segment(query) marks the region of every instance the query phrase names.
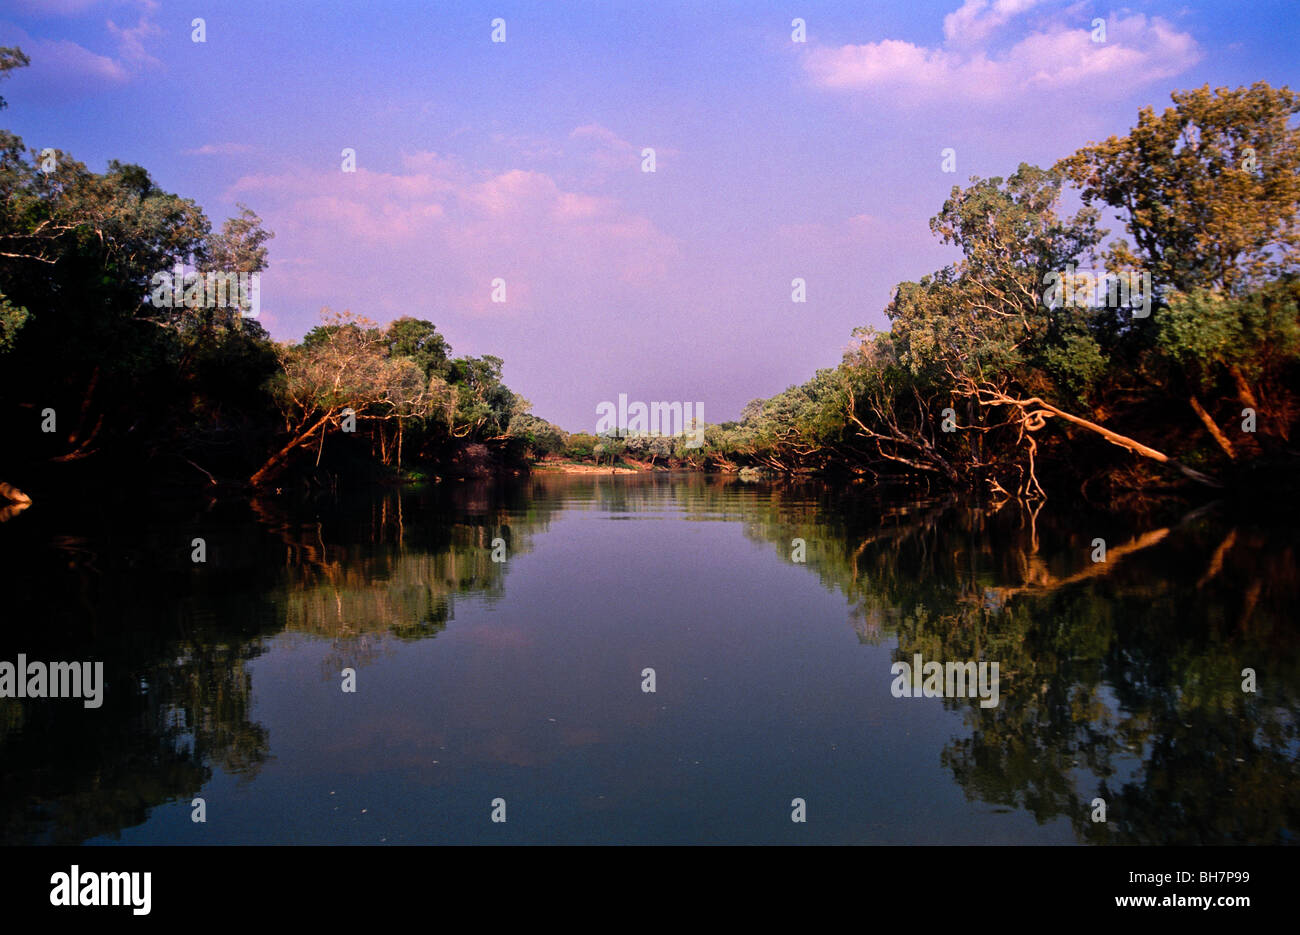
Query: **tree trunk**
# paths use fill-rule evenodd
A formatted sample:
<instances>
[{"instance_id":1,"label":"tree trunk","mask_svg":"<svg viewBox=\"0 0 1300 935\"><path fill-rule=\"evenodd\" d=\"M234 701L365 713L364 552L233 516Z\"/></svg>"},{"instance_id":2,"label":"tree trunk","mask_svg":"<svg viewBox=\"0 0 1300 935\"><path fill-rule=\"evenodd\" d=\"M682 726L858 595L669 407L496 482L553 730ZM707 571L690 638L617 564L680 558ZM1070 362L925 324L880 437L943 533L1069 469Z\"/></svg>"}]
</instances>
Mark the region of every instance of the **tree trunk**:
<instances>
[{"instance_id":1,"label":"tree trunk","mask_svg":"<svg viewBox=\"0 0 1300 935\"><path fill-rule=\"evenodd\" d=\"M1189 402L1198 417L1219 446L1225 453L1230 460L1235 460L1236 455L1229 440L1220 429L1200 403L1196 395L1192 394L1189 398Z\"/></svg>"},{"instance_id":2,"label":"tree trunk","mask_svg":"<svg viewBox=\"0 0 1300 935\"><path fill-rule=\"evenodd\" d=\"M329 420L331 413L327 413L309 428L295 436L290 442L269 458L261 468L250 477L249 484L253 486L260 486L272 476L292 451L309 441L314 432Z\"/></svg>"},{"instance_id":3,"label":"tree trunk","mask_svg":"<svg viewBox=\"0 0 1300 935\"><path fill-rule=\"evenodd\" d=\"M26 494L6 482L0 481L0 496L14 502L18 503L31 504L31 498Z\"/></svg>"},{"instance_id":4,"label":"tree trunk","mask_svg":"<svg viewBox=\"0 0 1300 935\"><path fill-rule=\"evenodd\" d=\"M1254 412L1258 421L1258 427L1265 435L1270 434L1266 429L1280 423L1270 419L1267 423L1259 403L1244 374L1238 365L1234 364L1228 368L1236 388L1239 401ZM1252 452L1258 450L1258 441L1252 434L1245 434L1243 441Z\"/></svg>"},{"instance_id":5,"label":"tree trunk","mask_svg":"<svg viewBox=\"0 0 1300 935\"><path fill-rule=\"evenodd\" d=\"M1243 405L1258 411L1259 405L1256 398L1239 366L1234 364L1229 368L1229 372L1233 379L1237 389L1239 399Z\"/></svg>"},{"instance_id":6,"label":"tree trunk","mask_svg":"<svg viewBox=\"0 0 1300 935\"><path fill-rule=\"evenodd\" d=\"M1111 443L1147 458L1175 467L1186 476L1202 484L1213 487L1222 487L1216 480L1158 451L1135 440L1112 431L1100 425L1070 414L1036 397L1025 400L1020 400L999 393L989 395L989 402L1014 405L1024 410L1031 406L1041 407L1039 413L1026 413L1026 419L1037 415L1040 419L1048 415L1055 415L1098 434Z\"/></svg>"}]
</instances>

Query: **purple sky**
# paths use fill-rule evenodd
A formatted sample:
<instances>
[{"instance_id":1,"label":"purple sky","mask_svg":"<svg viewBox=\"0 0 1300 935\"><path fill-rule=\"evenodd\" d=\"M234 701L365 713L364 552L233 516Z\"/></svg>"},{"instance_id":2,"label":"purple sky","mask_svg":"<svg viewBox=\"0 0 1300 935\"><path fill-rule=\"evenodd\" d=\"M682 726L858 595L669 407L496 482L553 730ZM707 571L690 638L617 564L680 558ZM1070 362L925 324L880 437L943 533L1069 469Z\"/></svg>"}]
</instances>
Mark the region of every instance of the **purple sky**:
<instances>
[{"instance_id":1,"label":"purple sky","mask_svg":"<svg viewBox=\"0 0 1300 935\"><path fill-rule=\"evenodd\" d=\"M700 401L710 423L735 418L747 400L774 394L837 362L857 325L886 325L882 311L896 281L918 278L952 259L927 228L952 186L974 175L1008 175L1022 160L1046 166L1086 142L1128 130L1141 106L1167 107L1171 89L1267 82L1297 87L1298 7L1292 2L1130 3L964 0L857 3L297 3L124 0L8 0L0 17L0 45L21 45L33 62L0 86L10 105L0 118L32 147L56 146L100 171L111 157L144 165L164 188L198 200L218 225L242 200L276 233L262 287L262 322L278 340L296 340L331 306L385 322L404 313L434 321L458 354L501 356L508 385L532 401L535 413L574 431L595 429L597 404L618 399ZM806 279L807 303L791 302L793 278ZM956 150L957 173L941 171L943 148ZM341 171L343 148L356 149L357 172ZM656 172L642 172L642 148L655 148ZM193 18L205 19L206 43L192 42ZM505 43L490 41L495 17L505 19ZM497 277L506 280L506 303L490 301ZM794 18L806 21L806 43L792 41ZM1106 20L1106 41L1093 42L1091 22Z\"/></svg>"}]
</instances>

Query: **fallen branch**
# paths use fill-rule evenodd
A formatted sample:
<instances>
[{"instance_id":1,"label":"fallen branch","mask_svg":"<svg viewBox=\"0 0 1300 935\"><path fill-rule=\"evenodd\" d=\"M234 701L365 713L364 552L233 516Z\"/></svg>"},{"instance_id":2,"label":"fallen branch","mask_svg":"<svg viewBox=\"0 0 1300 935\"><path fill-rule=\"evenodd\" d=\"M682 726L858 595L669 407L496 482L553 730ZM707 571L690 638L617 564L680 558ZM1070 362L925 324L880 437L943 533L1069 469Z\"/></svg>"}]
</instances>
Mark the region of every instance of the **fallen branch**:
<instances>
[{"instance_id":1,"label":"fallen branch","mask_svg":"<svg viewBox=\"0 0 1300 935\"><path fill-rule=\"evenodd\" d=\"M1025 412L1026 428L1030 431L1035 431L1044 425L1046 419L1055 416L1099 434L1109 442L1147 458L1175 467L1186 476L1204 485L1218 488L1222 486L1218 481L1136 440L1112 431L1100 425L1061 410L1037 397L1025 399L1016 399L996 390L979 389L980 402L985 405L1001 404L1017 406ZM1035 406L1039 408L1030 411Z\"/></svg>"}]
</instances>

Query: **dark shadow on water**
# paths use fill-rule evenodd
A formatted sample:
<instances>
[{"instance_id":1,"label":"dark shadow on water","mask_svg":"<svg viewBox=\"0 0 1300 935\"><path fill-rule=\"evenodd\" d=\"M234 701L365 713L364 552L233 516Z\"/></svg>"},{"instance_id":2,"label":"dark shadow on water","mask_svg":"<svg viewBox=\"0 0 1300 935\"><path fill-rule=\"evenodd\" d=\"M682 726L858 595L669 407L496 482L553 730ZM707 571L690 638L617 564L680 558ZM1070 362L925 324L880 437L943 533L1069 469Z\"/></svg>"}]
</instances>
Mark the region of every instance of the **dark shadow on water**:
<instances>
[{"instance_id":1,"label":"dark shadow on water","mask_svg":"<svg viewBox=\"0 0 1300 935\"><path fill-rule=\"evenodd\" d=\"M566 511L597 510L618 517L740 524L748 540L771 550L774 562L800 566L845 600L860 643L891 648L895 657L998 661L1001 703L987 710L975 699L943 699L965 722L936 765L974 802L1027 812L1040 823L1064 818L1082 843L1292 843L1300 806L1297 726L1300 648L1293 614L1299 603L1294 530L1215 507L1166 521L1091 516L1049 506L1035 513L1010 503L997 510L951 502L895 503L818 484L772 485L701 476L540 476L513 484L463 483L298 502L278 498L36 506L0 527L0 556L8 573L0 659L103 660L105 704L93 712L72 699L0 699L0 818L4 843L77 843L146 823L153 807L195 797L218 769L252 782L275 752L275 742L251 714L254 685L249 666L275 638L296 636L330 644L321 677L332 677L344 664L365 666L381 638L412 642L437 638L456 618L457 602L469 596L489 602L505 594L511 565L493 560L494 542L519 557ZM1108 546L1105 563L1091 560L1098 537ZM192 561L195 538L204 539L206 562ZM1257 692L1242 691L1245 669L1253 669ZM1097 798L1105 800L1106 822L1092 821ZM726 554L684 560L726 563Z\"/></svg>"}]
</instances>

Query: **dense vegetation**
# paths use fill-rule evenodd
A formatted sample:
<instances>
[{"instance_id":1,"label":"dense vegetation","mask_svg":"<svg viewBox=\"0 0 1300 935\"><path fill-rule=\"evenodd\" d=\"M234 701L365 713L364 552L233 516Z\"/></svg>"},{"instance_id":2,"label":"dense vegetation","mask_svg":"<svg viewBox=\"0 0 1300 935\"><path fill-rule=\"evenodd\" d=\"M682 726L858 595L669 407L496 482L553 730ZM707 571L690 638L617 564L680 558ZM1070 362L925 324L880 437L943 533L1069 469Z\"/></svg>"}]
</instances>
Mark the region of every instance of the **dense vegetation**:
<instances>
[{"instance_id":1,"label":"dense vegetation","mask_svg":"<svg viewBox=\"0 0 1300 935\"><path fill-rule=\"evenodd\" d=\"M1046 170L1023 163L1009 178L976 179L954 190L930 226L962 259L926 277L899 285L887 309L888 332L863 328L841 364L771 398L750 402L739 421L705 427L704 446L690 447L684 438L571 435L529 412L529 404L503 384L500 358L455 357L432 322L407 316L382 327L358 315L331 313L298 344L275 344L255 320L230 307L163 307L150 300L152 276L181 264L198 274L254 274L266 268L269 233L247 207L215 232L198 204L160 189L142 167L112 162L102 175L60 152L26 150L18 137L0 130L0 406L10 427L0 477L0 496L96 479L266 486L352 474L487 473L493 466L547 458L650 467L845 473L881 482L1039 500L1054 486L1093 494L1185 484L1273 489L1288 484L1299 459L1291 441L1300 412L1300 130L1290 127L1300 96L1261 83L1248 88L1178 92L1162 115L1145 108L1129 134L1086 147ZM1102 210L1117 213L1132 240L1106 238ZM0 48L0 74L28 62L20 50ZM1130 294L1102 275L1132 274ZM1072 193L1081 206L1070 215L1060 207Z\"/></svg>"},{"instance_id":2,"label":"dense vegetation","mask_svg":"<svg viewBox=\"0 0 1300 935\"><path fill-rule=\"evenodd\" d=\"M1259 83L1249 88L1178 92L1162 115L1145 108L1130 133L1083 149L1046 170L1022 164L1010 178L977 179L953 192L931 224L933 232L962 251L962 260L916 282L901 283L888 307L889 332L859 329L857 345L840 365L774 397L750 403L741 422L709 429L710 449L720 456L781 470L844 469L866 476L1034 499L1044 497L1044 475L1100 491L1188 483L1217 486L1288 482L1298 463L1292 440L1300 413L1300 134L1291 124L1300 96ZM1107 287L1094 292L1103 271L1141 274L1149 295L1118 303ZM1098 222L1103 207L1119 214L1132 240L1109 240ZM1065 186L1072 184L1083 206L1069 217L1059 214ZM1060 301L1074 292L1095 301ZM1064 291L1044 287L1064 280Z\"/></svg>"},{"instance_id":3,"label":"dense vegetation","mask_svg":"<svg viewBox=\"0 0 1300 935\"><path fill-rule=\"evenodd\" d=\"M292 468L299 479L361 469L372 475L419 462L481 473L494 447L502 460L522 453L508 434L512 422L529 406L502 383L500 358L455 357L432 322L402 316L384 328L351 313L330 314L298 344L278 344L237 306L154 302L155 275L179 265L199 274L259 273L267 267L268 231L247 207L216 231L198 204L160 189L142 167L113 162L99 175L63 152L26 150L18 137L0 130L0 405L7 427L0 493L23 500L22 491L101 481L243 482L257 486L273 484ZM28 63L20 49L0 49L0 73Z\"/></svg>"}]
</instances>

